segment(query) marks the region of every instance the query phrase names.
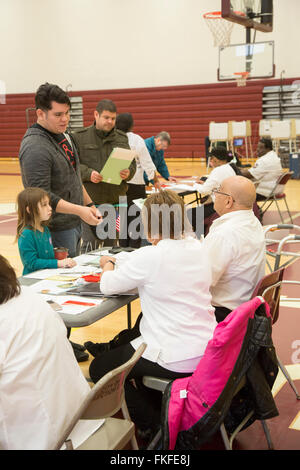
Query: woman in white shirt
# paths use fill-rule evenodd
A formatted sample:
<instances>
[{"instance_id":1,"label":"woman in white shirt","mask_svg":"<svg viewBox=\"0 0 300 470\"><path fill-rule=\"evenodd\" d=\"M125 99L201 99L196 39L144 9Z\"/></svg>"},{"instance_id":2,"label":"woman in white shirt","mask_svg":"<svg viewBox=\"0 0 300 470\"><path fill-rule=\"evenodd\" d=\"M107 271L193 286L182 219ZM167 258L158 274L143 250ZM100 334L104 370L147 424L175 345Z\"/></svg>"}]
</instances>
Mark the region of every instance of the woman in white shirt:
<instances>
[{"instance_id":1,"label":"woman in white shirt","mask_svg":"<svg viewBox=\"0 0 300 470\"><path fill-rule=\"evenodd\" d=\"M33 292L30 287L20 287L13 269L5 258L0 255L0 417L0 449L13 450L49 450L54 448L59 437L70 423L75 413L89 392L90 388L77 363L71 346L67 338L67 330L59 315L37 294Z\"/></svg>"},{"instance_id":2,"label":"woman in white shirt","mask_svg":"<svg viewBox=\"0 0 300 470\"><path fill-rule=\"evenodd\" d=\"M226 150L226 148L222 146L217 147L212 149L209 155L210 157L210 165L213 169L207 178L205 177L198 178L193 187L195 189L202 195L210 195L213 189L217 189L223 181L224 179L241 173L234 163L230 163L233 158L232 152ZM187 215L196 234L199 239L201 235L206 234L205 219L214 214L215 214L213 203L209 197L209 201L200 206L188 210Z\"/></svg>"},{"instance_id":3,"label":"woman in white shirt","mask_svg":"<svg viewBox=\"0 0 300 470\"><path fill-rule=\"evenodd\" d=\"M104 294L116 294L137 288L143 313L134 339L130 335L128 343L119 346L95 357L90 367L90 376L95 383L108 371L124 363L144 341L147 345L144 354L129 374L128 379L135 379L136 388L127 380L125 389L127 402L131 416L138 428L144 430L153 427L159 422L160 410L155 405L152 391L142 386L142 376L149 375L173 379L189 375L194 371L213 333L216 323L209 290L211 279L211 268L202 244L187 232L188 223L182 198L172 191L166 190L149 196L145 202L142 212L143 223L151 245L139 249L131 253L127 253L122 263L118 265L115 258L107 257L102 259L103 270L100 287Z\"/></svg>"}]
</instances>

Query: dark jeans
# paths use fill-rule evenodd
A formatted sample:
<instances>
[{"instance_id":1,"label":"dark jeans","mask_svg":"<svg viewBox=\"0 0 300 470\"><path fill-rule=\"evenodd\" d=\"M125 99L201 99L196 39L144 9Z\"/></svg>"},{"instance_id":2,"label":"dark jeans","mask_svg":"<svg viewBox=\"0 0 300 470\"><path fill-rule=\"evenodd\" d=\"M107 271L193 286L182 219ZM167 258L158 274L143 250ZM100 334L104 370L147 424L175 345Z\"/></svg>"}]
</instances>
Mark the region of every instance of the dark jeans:
<instances>
[{"instance_id":1,"label":"dark jeans","mask_svg":"<svg viewBox=\"0 0 300 470\"><path fill-rule=\"evenodd\" d=\"M149 428L154 428L160 424L160 416L162 393L148 388L143 385L142 380L145 375L170 379L182 378L192 374L184 373L176 373L163 368L156 363L148 360L141 357L132 369L127 377L125 384L125 395L126 401L131 418L140 430L145 430ZM108 372L118 367L123 364L131 358L135 351L129 342L140 334L138 326L141 316L140 315L135 326L132 330L125 330L120 333L116 343L116 347L105 353L99 355L91 363L89 371L91 379L95 383Z\"/></svg>"},{"instance_id":2,"label":"dark jeans","mask_svg":"<svg viewBox=\"0 0 300 470\"><path fill-rule=\"evenodd\" d=\"M68 256L72 258L80 254L80 247L82 231L81 230L81 223L76 227L71 229L60 231L52 231L51 234L53 246L54 248L63 247L68 248L69 252Z\"/></svg>"}]
</instances>

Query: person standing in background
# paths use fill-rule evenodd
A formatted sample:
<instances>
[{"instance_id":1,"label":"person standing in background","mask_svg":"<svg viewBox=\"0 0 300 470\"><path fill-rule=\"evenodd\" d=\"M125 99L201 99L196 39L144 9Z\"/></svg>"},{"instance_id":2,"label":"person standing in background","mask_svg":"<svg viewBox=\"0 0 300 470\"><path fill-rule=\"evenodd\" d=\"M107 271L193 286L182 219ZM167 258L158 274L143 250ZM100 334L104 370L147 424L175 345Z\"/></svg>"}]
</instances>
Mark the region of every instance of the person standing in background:
<instances>
[{"instance_id":1,"label":"person standing in background","mask_svg":"<svg viewBox=\"0 0 300 470\"><path fill-rule=\"evenodd\" d=\"M136 236L128 232L129 225L136 219L139 221L135 223L136 231L141 233L142 222L140 215L140 211L133 201L136 199L146 199L146 191L144 177L144 171L146 174L148 179L153 181L156 189L160 189L160 184L156 172L156 168L152 160L145 143L142 137L132 132L134 124L132 114L128 113L122 113L117 116L116 123L116 128L126 133L129 143L131 149L136 151L137 154L136 161L137 170L133 178L128 181L127 202L128 209L127 212L127 219L126 238L120 238L120 246L125 247L131 246L129 247L139 248L141 243L141 238ZM120 222L122 226L122 218ZM121 233L125 231L121 229Z\"/></svg>"},{"instance_id":2,"label":"person standing in background","mask_svg":"<svg viewBox=\"0 0 300 470\"><path fill-rule=\"evenodd\" d=\"M171 176L170 175L164 156L164 151L168 148L171 143L170 134L164 131L162 131L155 136L145 139L145 143L149 152L153 162L157 170L164 179L171 182L177 182L176 178ZM146 174L144 174L145 183L148 185L149 181ZM153 184L153 181L150 182Z\"/></svg>"},{"instance_id":3,"label":"person standing in background","mask_svg":"<svg viewBox=\"0 0 300 470\"><path fill-rule=\"evenodd\" d=\"M116 105L112 100L104 99L98 103L94 112L94 123L90 126L77 131L72 134L76 144L79 154L81 175L83 183L89 195L96 205L105 204L109 204L118 207L120 196L125 196L128 188L127 181L133 177L136 169L135 158L129 168L120 172L120 176L123 181L118 185L107 183L102 181L101 171L114 148L130 149L127 136L123 131L116 129L115 125L116 121L117 111ZM101 241L91 229L88 224L83 224L83 235L82 252L89 251L96 248L100 245ZM114 244L115 240L110 240L106 239L105 244L110 245Z\"/></svg>"}]
</instances>

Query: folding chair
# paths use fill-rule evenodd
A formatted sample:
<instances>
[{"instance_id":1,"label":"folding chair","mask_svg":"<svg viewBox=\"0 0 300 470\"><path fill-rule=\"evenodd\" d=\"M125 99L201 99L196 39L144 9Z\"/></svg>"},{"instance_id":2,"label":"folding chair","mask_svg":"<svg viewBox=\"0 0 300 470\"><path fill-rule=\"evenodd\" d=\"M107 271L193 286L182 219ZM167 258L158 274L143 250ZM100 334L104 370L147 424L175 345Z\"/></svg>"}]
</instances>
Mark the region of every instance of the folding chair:
<instances>
[{"instance_id":1,"label":"folding chair","mask_svg":"<svg viewBox=\"0 0 300 470\"><path fill-rule=\"evenodd\" d=\"M126 378L130 371L144 352L146 345L143 343L135 352L131 359L121 366L109 372L96 383L76 413L63 435L59 438L55 449L59 451L65 442L66 450L73 450L73 444L69 436L80 419L89 420L105 418L104 424L75 450L121 450L130 440L133 449L138 451L138 447L135 436L135 428L134 424L130 419L124 395L124 383ZM125 419L112 418L112 416L121 409Z\"/></svg>"},{"instance_id":2,"label":"folding chair","mask_svg":"<svg viewBox=\"0 0 300 470\"><path fill-rule=\"evenodd\" d=\"M226 450L232 450L232 444L235 437L245 426L252 417L254 413L252 409L234 430L229 437L224 424L224 419L221 418L219 425L218 424L224 444ZM163 393L168 385L171 381L167 379L148 376L144 376L143 379L143 384L147 387L160 391ZM235 383L231 397L224 404L226 411L226 417L232 401L232 400L237 394L246 384L246 371L239 378L235 377L232 379ZM261 419L262 426L266 437L269 449L273 449L273 445L267 425L265 421ZM162 436L161 430L160 430L153 439L147 449L150 450L155 449ZM199 364L200 365L207 352L207 348L204 355ZM262 305L264 305L264 301L261 297ZM230 385L228 380L226 387ZM215 420L217 423L217 416L215 416ZM207 363L207 367L209 367L209 363ZM203 375L206 375L205 370Z\"/></svg>"},{"instance_id":3,"label":"folding chair","mask_svg":"<svg viewBox=\"0 0 300 470\"><path fill-rule=\"evenodd\" d=\"M271 205L275 202L278 211L281 219L282 224L284 224L284 220L278 203L279 200L284 200L286 208L292 225L293 223L292 217L288 206L286 198L286 194L283 192L276 194L276 190L277 190L279 186L285 186L291 177L294 172L285 172L278 178L274 187L269 196L264 199L262 205L260 205L261 215L262 217ZM268 204L265 209L266 204Z\"/></svg>"},{"instance_id":4,"label":"folding chair","mask_svg":"<svg viewBox=\"0 0 300 470\"><path fill-rule=\"evenodd\" d=\"M275 258L274 269L272 269L267 257L267 264L270 271L274 271L279 269L281 267L285 267L292 263L296 259L300 257L300 252L284 251L285 245L293 245L300 242L300 226L291 224L275 224L264 227L264 231L266 239L266 255ZM282 239L275 238L269 238L269 232L278 232L282 230L294 230L299 233L299 235L290 233ZM288 258L283 264L280 264L282 255Z\"/></svg>"},{"instance_id":5,"label":"folding chair","mask_svg":"<svg viewBox=\"0 0 300 470\"><path fill-rule=\"evenodd\" d=\"M258 296L262 296L268 304L270 308L270 313L272 317L272 321L273 325L277 321L279 316L280 298L281 289L283 281L283 277L285 268L281 268L268 274L261 279L257 285L253 293L252 298ZM277 360L279 367L283 373L295 394L296 394L297 400L300 400L300 396L296 387L294 383L287 370L277 355Z\"/></svg>"}]
</instances>

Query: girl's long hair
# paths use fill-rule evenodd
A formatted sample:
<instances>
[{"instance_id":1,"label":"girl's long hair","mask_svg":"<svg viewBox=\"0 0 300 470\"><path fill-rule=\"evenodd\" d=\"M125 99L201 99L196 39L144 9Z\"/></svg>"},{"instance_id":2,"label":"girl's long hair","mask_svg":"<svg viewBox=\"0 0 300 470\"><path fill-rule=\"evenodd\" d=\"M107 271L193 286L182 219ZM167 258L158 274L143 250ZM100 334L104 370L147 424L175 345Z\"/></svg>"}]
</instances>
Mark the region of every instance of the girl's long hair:
<instances>
[{"instance_id":1,"label":"girl's long hair","mask_svg":"<svg viewBox=\"0 0 300 470\"><path fill-rule=\"evenodd\" d=\"M34 230L36 230L40 222L40 219L38 207L38 203L42 201L45 197L49 199L48 193L44 190L40 188L36 187L30 187L25 189L19 193L17 198L18 218L16 241L20 236L25 227L30 227Z\"/></svg>"}]
</instances>

